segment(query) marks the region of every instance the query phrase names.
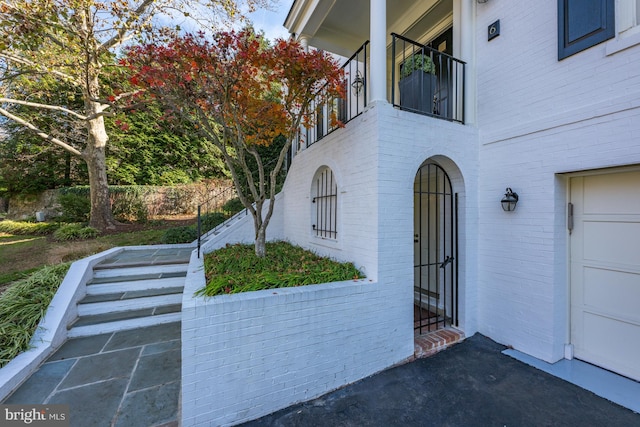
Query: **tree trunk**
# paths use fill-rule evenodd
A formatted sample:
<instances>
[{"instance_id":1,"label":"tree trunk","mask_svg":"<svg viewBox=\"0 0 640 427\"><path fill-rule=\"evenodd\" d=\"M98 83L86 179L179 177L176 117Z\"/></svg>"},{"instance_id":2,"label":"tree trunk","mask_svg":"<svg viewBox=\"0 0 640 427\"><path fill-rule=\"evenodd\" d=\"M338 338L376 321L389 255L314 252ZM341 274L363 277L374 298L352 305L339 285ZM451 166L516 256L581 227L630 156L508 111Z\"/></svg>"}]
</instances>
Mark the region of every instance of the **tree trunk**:
<instances>
[{"instance_id":1,"label":"tree trunk","mask_svg":"<svg viewBox=\"0 0 640 427\"><path fill-rule=\"evenodd\" d=\"M90 222L90 226L100 230L105 230L114 229L117 224L113 216L110 201L108 184L106 170L106 163L105 148L108 137L106 131L103 117L99 117L88 121L87 125L88 129L89 140L85 151L83 155L88 167L91 202Z\"/></svg>"},{"instance_id":2,"label":"tree trunk","mask_svg":"<svg viewBox=\"0 0 640 427\"><path fill-rule=\"evenodd\" d=\"M263 223L263 225L259 227L256 234L255 245L255 252L256 256L260 258L264 258L266 254L266 230Z\"/></svg>"}]
</instances>

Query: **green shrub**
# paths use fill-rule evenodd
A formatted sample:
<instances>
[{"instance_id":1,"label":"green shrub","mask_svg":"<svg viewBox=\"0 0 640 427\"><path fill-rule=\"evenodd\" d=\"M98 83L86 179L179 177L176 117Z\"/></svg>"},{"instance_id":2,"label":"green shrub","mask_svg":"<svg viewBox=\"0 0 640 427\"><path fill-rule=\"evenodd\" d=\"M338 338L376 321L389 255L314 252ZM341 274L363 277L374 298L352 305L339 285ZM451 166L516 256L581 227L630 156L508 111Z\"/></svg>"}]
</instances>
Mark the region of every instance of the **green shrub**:
<instances>
[{"instance_id":1,"label":"green shrub","mask_svg":"<svg viewBox=\"0 0 640 427\"><path fill-rule=\"evenodd\" d=\"M54 232L59 226L59 224L42 222L42 223L18 221L4 220L0 222L0 232L16 235L45 235Z\"/></svg>"},{"instance_id":2,"label":"green shrub","mask_svg":"<svg viewBox=\"0 0 640 427\"><path fill-rule=\"evenodd\" d=\"M59 219L63 222L85 222L89 220L89 218L91 207L91 203L88 197L81 195L70 193L65 194L60 194L58 197L58 202L60 203L62 211L62 215Z\"/></svg>"},{"instance_id":3,"label":"green shrub","mask_svg":"<svg viewBox=\"0 0 640 427\"><path fill-rule=\"evenodd\" d=\"M20 353L28 350L30 341L39 323L59 286L62 282L69 268L69 264L60 264L60 265L44 267L28 277L17 282L0 295L0 369Z\"/></svg>"},{"instance_id":4,"label":"green shrub","mask_svg":"<svg viewBox=\"0 0 640 427\"><path fill-rule=\"evenodd\" d=\"M350 263L340 263L327 258L321 257L311 252L285 242L275 242L266 244L266 256L262 258L257 258L253 245L230 245L206 255L204 259L206 282L206 286L196 292L196 295L213 296L228 293L236 293L275 288L288 287L331 282L363 278L363 274Z\"/></svg>"},{"instance_id":5,"label":"green shrub","mask_svg":"<svg viewBox=\"0 0 640 427\"><path fill-rule=\"evenodd\" d=\"M193 226L183 226L181 227L176 227L167 229L162 237L162 243L167 244L188 243L192 242L198 238L196 228Z\"/></svg>"},{"instance_id":6,"label":"green shrub","mask_svg":"<svg viewBox=\"0 0 640 427\"><path fill-rule=\"evenodd\" d=\"M112 198L112 209L115 219L122 222L147 222L149 214L142 195L142 191L134 187L130 187L127 191L115 192Z\"/></svg>"},{"instance_id":7,"label":"green shrub","mask_svg":"<svg viewBox=\"0 0 640 427\"><path fill-rule=\"evenodd\" d=\"M241 211L245 208L240 199L236 197L236 198L231 199L224 204L222 208L225 214L230 217L237 213Z\"/></svg>"},{"instance_id":8,"label":"green shrub","mask_svg":"<svg viewBox=\"0 0 640 427\"><path fill-rule=\"evenodd\" d=\"M202 234L203 234L214 228L225 221L227 218L224 213L216 212L208 213L201 216L201 230Z\"/></svg>"},{"instance_id":9,"label":"green shrub","mask_svg":"<svg viewBox=\"0 0 640 427\"><path fill-rule=\"evenodd\" d=\"M99 231L92 227L85 226L84 224L76 223L62 225L58 230L56 230L53 235L53 238L58 241L62 241L77 240L94 238L99 235Z\"/></svg>"}]
</instances>

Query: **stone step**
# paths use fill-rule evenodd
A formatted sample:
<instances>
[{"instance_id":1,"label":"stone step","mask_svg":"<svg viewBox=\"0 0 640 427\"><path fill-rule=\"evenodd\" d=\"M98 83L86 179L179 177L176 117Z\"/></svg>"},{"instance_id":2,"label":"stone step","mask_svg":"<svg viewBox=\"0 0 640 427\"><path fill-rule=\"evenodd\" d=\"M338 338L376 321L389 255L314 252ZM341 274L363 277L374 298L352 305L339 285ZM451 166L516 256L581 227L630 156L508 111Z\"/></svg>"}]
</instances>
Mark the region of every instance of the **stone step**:
<instances>
[{"instance_id":1,"label":"stone step","mask_svg":"<svg viewBox=\"0 0 640 427\"><path fill-rule=\"evenodd\" d=\"M180 276L178 277L172 277L155 279L133 280L124 280L116 282L92 283L87 286L87 295L93 296L98 295L102 295L116 293L121 293L151 290L158 290L184 286L185 280L184 276Z\"/></svg>"},{"instance_id":2,"label":"stone step","mask_svg":"<svg viewBox=\"0 0 640 427\"><path fill-rule=\"evenodd\" d=\"M122 300L152 296L175 294L182 294L184 286L176 286L174 287L168 287L149 289L125 291L126 292L119 292L103 293L91 295L87 294L79 303L81 304L88 303Z\"/></svg>"},{"instance_id":3,"label":"stone step","mask_svg":"<svg viewBox=\"0 0 640 427\"><path fill-rule=\"evenodd\" d=\"M96 264L93 268L94 271L109 270L125 268L134 268L156 266L160 266L180 264L188 264L189 259L170 259L164 260L150 262L146 260L137 261L133 260L129 262L121 262L117 264Z\"/></svg>"},{"instance_id":4,"label":"stone step","mask_svg":"<svg viewBox=\"0 0 640 427\"><path fill-rule=\"evenodd\" d=\"M185 277L188 268L188 264L170 264L161 266L129 267L125 268L100 270L94 270L94 277L88 284L95 284L119 282L140 280L157 279L171 277Z\"/></svg>"},{"instance_id":5,"label":"stone step","mask_svg":"<svg viewBox=\"0 0 640 427\"><path fill-rule=\"evenodd\" d=\"M161 295L112 301L94 302L78 304L78 316L80 317L107 314L115 314L138 310L144 310L158 308L165 306L181 305L182 301L182 293L176 293L178 294Z\"/></svg>"},{"instance_id":6,"label":"stone step","mask_svg":"<svg viewBox=\"0 0 640 427\"><path fill-rule=\"evenodd\" d=\"M123 319L106 322L73 326L68 332L68 338L74 338L91 336L103 334L146 327L161 324L177 322L181 321L182 314L179 312L161 313L155 315L130 319Z\"/></svg>"}]
</instances>

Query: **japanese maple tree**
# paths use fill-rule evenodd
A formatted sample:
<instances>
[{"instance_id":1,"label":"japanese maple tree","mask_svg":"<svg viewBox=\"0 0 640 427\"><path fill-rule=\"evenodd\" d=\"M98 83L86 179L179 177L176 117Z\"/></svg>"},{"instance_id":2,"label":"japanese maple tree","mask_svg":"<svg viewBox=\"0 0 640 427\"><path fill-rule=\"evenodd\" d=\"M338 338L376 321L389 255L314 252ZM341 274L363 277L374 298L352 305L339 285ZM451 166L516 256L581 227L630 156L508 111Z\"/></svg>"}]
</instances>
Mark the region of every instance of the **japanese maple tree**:
<instances>
[{"instance_id":1,"label":"japanese maple tree","mask_svg":"<svg viewBox=\"0 0 640 427\"><path fill-rule=\"evenodd\" d=\"M288 151L302 126L313 125L315 112L311 107L345 95L343 91L343 72L337 61L322 51L306 51L294 40L276 40L272 45L249 28L238 32L218 32L210 39L203 34L189 35L175 39L165 44L148 44L130 49L126 61L134 74L131 82L145 89L146 93L163 105L168 115L174 115L193 123L203 136L220 149L233 178L238 195L243 204L253 216L255 229L255 251L258 256L265 256L266 230L273 212L277 175L282 168ZM259 151L259 146L270 146L278 136L285 137L285 142L278 154L276 164L267 172ZM249 163L257 164L257 171L251 170ZM334 113L332 123L339 125ZM267 198L271 202L265 207Z\"/></svg>"}]
</instances>

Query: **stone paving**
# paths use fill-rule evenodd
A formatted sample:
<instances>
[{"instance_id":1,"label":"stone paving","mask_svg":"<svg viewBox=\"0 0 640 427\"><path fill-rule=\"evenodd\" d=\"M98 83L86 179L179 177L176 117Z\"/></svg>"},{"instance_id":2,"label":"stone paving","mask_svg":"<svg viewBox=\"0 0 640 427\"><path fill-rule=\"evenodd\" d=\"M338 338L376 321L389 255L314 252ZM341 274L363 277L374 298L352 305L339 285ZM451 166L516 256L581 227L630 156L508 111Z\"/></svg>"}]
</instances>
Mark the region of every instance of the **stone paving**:
<instances>
[{"instance_id":1,"label":"stone paving","mask_svg":"<svg viewBox=\"0 0 640 427\"><path fill-rule=\"evenodd\" d=\"M34 374L3 403L10 404L69 404L71 426L85 427L102 426L130 427L135 426L156 426L171 427L178 426L181 376L181 324L174 323L69 340L40 367Z\"/></svg>"}]
</instances>

